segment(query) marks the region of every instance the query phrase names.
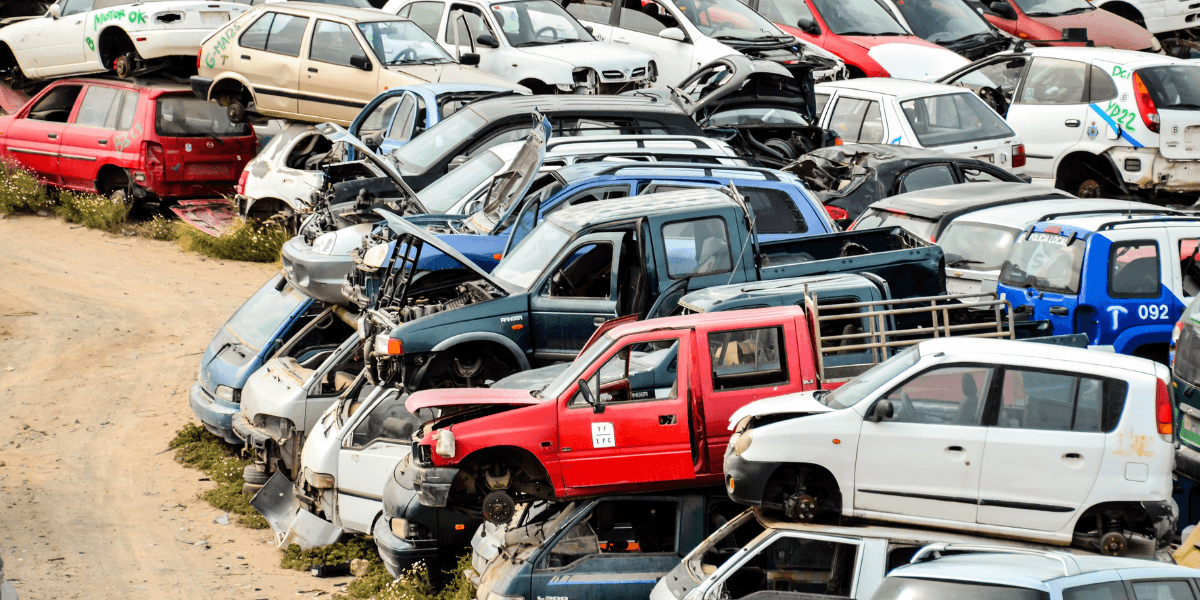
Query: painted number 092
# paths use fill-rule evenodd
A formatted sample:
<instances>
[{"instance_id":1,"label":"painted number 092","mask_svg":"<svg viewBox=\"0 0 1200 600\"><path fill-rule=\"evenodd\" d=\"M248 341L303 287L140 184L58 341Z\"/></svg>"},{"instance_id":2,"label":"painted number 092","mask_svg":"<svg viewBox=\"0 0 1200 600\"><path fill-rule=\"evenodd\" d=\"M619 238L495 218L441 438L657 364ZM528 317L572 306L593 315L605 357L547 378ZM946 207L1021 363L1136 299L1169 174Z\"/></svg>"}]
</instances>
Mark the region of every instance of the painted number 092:
<instances>
[{"instance_id":1,"label":"painted number 092","mask_svg":"<svg viewBox=\"0 0 1200 600\"><path fill-rule=\"evenodd\" d=\"M1141 320L1160 320L1169 319L1170 315L1168 306L1164 304L1158 305L1138 305L1138 315Z\"/></svg>"}]
</instances>

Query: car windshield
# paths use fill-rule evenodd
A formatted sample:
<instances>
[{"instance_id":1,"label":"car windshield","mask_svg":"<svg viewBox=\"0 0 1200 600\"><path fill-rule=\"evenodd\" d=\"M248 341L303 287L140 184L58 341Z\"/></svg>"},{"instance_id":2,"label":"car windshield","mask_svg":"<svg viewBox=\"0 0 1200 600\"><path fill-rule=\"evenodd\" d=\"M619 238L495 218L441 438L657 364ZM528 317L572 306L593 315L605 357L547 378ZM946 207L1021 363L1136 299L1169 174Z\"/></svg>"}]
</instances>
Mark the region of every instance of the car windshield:
<instances>
[{"instance_id":1,"label":"car windshield","mask_svg":"<svg viewBox=\"0 0 1200 600\"><path fill-rule=\"evenodd\" d=\"M558 398L573 384L581 378L587 367L597 360L611 347L616 343L610 332L603 335L584 350L571 364L568 368L561 373L543 389L533 393L540 398L547 399Z\"/></svg>"},{"instance_id":2,"label":"car windshield","mask_svg":"<svg viewBox=\"0 0 1200 600\"><path fill-rule=\"evenodd\" d=\"M1008 256L1016 238L1020 233L1019 229L989 224L952 222L938 239L938 245L943 247L947 267L975 270L998 270Z\"/></svg>"},{"instance_id":3,"label":"car windshield","mask_svg":"<svg viewBox=\"0 0 1200 600\"><path fill-rule=\"evenodd\" d=\"M703 124L707 126L729 126L753 124L770 124L807 126L809 124L800 113L792 110L772 108L743 108L739 109L719 112L710 117Z\"/></svg>"},{"instance_id":4,"label":"car windshield","mask_svg":"<svg viewBox=\"0 0 1200 600\"><path fill-rule=\"evenodd\" d=\"M1096 10L1087 0L1015 0L1018 7L1027 15L1031 17L1048 17L1075 14Z\"/></svg>"},{"instance_id":5,"label":"car windshield","mask_svg":"<svg viewBox=\"0 0 1200 600\"><path fill-rule=\"evenodd\" d=\"M889 576L883 582L873 596L873 600L943 600L947 599L962 600L1047 600L1050 594L1040 590L966 581L955 581Z\"/></svg>"},{"instance_id":6,"label":"car windshield","mask_svg":"<svg viewBox=\"0 0 1200 600\"><path fill-rule=\"evenodd\" d=\"M283 275L276 275L241 306L225 324L225 328L246 345L256 352L264 346L287 318L291 316L299 306L308 301L307 297L289 284L278 290Z\"/></svg>"},{"instance_id":7,"label":"car windshield","mask_svg":"<svg viewBox=\"0 0 1200 600\"><path fill-rule=\"evenodd\" d=\"M374 53L382 63L388 65L425 63L432 64L454 61L439 45L414 23L407 21L379 21L358 24L358 28Z\"/></svg>"},{"instance_id":8,"label":"car windshield","mask_svg":"<svg viewBox=\"0 0 1200 600\"><path fill-rule=\"evenodd\" d=\"M409 142L393 154L401 169L402 174L420 173L446 156L449 152L457 150L462 146L463 142L475 134L487 123L486 119L470 109L459 111L443 120Z\"/></svg>"},{"instance_id":9,"label":"car windshield","mask_svg":"<svg viewBox=\"0 0 1200 600\"><path fill-rule=\"evenodd\" d=\"M1200 71L1194 65L1170 65L1139 69L1136 73L1147 89L1157 109L1169 109L1200 110Z\"/></svg>"},{"instance_id":10,"label":"car windshield","mask_svg":"<svg viewBox=\"0 0 1200 600\"><path fill-rule=\"evenodd\" d=\"M1086 244L1081 240L1072 237L1042 232L1030 234L1015 244L1009 257L1001 266L1000 283L1018 288L1032 287L1040 291L1067 294L1077 294L1079 289L1080 275Z\"/></svg>"},{"instance_id":11,"label":"car windshield","mask_svg":"<svg viewBox=\"0 0 1200 600\"><path fill-rule=\"evenodd\" d=\"M831 31L838 35L849 36L878 36L909 35L908 31L899 23L889 10L875 0L813 0L816 9Z\"/></svg>"},{"instance_id":12,"label":"car windshield","mask_svg":"<svg viewBox=\"0 0 1200 600\"><path fill-rule=\"evenodd\" d=\"M422 204L432 213L446 213L468 194L487 179L496 174L504 165L504 161L491 152L487 152L468 161L440 178L420 192L418 196Z\"/></svg>"},{"instance_id":13,"label":"car windshield","mask_svg":"<svg viewBox=\"0 0 1200 600\"><path fill-rule=\"evenodd\" d=\"M718 40L762 41L789 40L794 38L785 34L763 16L736 0L677 0L676 5L689 21L702 33Z\"/></svg>"},{"instance_id":14,"label":"car windshield","mask_svg":"<svg viewBox=\"0 0 1200 600\"><path fill-rule=\"evenodd\" d=\"M916 346L912 346L855 377L836 389L816 399L833 409L839 410L850 407L861 401L868 395L884 386L888 382L917 363L921 359Z\"/></svg>"},{"instance_id":15,"label":"car windshield","mask_svg":"<svg viewBox=\"0 0 1200 600\"><path fill-rule=\"evenodd\" d=\"M492 274L494 278L504 281L522 289L528 289L538 276L572 236L572 233L552 223L544 221L540 224L508 254L498 264Z\"/></svg>"},{"instance_id":16,"label":"car windshield","mask_svg":"<svg viewBox=\"0 0 1200 600\"><path fill-rule=\"evenodd\" d=\"M915 218L904 213L873 209L869 209L849 228L853 230L861 230L885 227L901 227L923 239L930 239L933 235L937 224L933 221Z\"/></svg>"},{"instance_id":17,"label":"car windshield","mask_svg":"<svg viewBox=\"0 0 1200 600\"><path fill-rule=\"evenodd\" d=\"M972 93L959 93L924 97L901 102L901 107L921 146L928 148L1015 136L1014 132L996 113Z\"/></svg>"},{"instance_id":18,"label":"car windshield","mask_svg":"<svg viewBox=\"0 0 1200 600\"><path fill-rule=\"evenodd\" d=\"M595 40L580 23L557 3L550 0L526 0L522 1L497 3L489 5L493 16L511 45L515 47L523 47L593 41Z\"/></svg>"},{"instance_id":19,"label":"car windshield","mask_svg":"<svg viewBox=\"0 0 1200 600\"><path fill-rule=\"evenodd\" d=\"M187 96L164 96L157 99L156 120L156 131L159 135L169 137L241 137L250 135L250 126L244 123L235 125L229 120L226 110L214 103Z\"/></svg>"},{"instance_id":20,"label":"car windshield","mask_svg":"<svg viewBox=\"0 0 1200 600\"><path fill-rule=\"evenodd\" d=\"M947 43L959 41L970 37L988 33L992 31L986 20L978 13L961 0L895 0L895 4L906 21L917 36L935 43Z\"/></svg>"}]
</instances>

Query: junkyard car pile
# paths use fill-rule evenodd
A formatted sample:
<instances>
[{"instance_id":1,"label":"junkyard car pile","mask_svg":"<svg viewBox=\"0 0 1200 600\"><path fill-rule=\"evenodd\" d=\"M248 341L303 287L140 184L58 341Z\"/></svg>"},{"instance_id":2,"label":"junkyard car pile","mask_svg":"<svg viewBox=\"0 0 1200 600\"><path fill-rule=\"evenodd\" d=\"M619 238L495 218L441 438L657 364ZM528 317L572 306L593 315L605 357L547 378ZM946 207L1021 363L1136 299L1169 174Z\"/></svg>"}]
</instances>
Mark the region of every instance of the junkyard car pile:
<instances>
[{"instance_id":1,"label":"junkyard car pile","mask_svg":"<svg viewBox=\"0 0 1200 600\"><path fill-rule=\"evenodd\" d=\"M1079 585L1108 597L1195 598L1197 572L1101 555L1166 559L1199 515L1178 504L1200 473L1200 416L1196 351L1200 218L1187 210L1200 192L1200 66L1190 59L1192 10L1143 2L1002 1L650 0L391 0L379 11L364 3L65 0L0 23L1 98L32 96L0 120L0 152L51 186L105 194L120 202L159 202L213 235L240 216L278 222L295 234L282 248L282 267L218 331L203 355L189 405L208 430L253 455L244 490L270 523L280 547L327 545L348 534L371 535L394 576L420 561L442 568L471 552L470 578L481 600L559 597L702 599L805 594L860 598L946 595L1081 598ZM257 153L255 128L273 119L273 135Z\"/></svg>"}]
</instances>

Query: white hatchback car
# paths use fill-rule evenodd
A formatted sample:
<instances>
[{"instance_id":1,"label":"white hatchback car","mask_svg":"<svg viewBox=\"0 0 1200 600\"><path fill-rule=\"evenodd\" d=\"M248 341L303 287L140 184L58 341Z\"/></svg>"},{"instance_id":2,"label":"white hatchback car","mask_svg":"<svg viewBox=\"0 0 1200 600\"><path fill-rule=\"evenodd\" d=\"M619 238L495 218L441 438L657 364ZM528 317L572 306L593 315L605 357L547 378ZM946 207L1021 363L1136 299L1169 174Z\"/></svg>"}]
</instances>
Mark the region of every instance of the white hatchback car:
<instances>
[{"instance_id":1,"label":"white hatchback car","mask_svg":"<svg viewBox=\"0 0 1200 600\"><path fill-rule=\"evenodd\" d=\"M987 105L972 94L947 85L887 78L866 78L816 85L817 105L821 107L820 126L834 131L846 143L883 143L941 150L949 153L987 161L1018 175L1024 172L1025 156L1021 138Z\"/></svg>"},{"instance_id":2,"label":"white hatchback car","mask_svg":"<svg viewBox=\"0 0 1200 600\"><path fill-rule=\"evenodd\" d=\"M19 86L26 80L109 72L125 78L174 57L194 58L201 41L211 33L249 9L247 3L227 1L150 0L60 0L50 7L45 17L17 22L0 29L0 72L8 83Z\"/></svg>"},{"instance_id":3,"label":"white hatchback car","mask_svg":"<svg viewBox=\"0 0 1200 600\"><path fill-rule=\"evenodd\" d=\"M1169 368L1146 359L1050 344L966 338L950 338L921 342L832 391L821 390L756 401L735 412L730 421L734 430L723 461L729 497L740 503L777 509L798 520L824 513L970 531L1066 545L1084 540L1128 547L1129 537L1137 533L1155 539L1162 548L1173 536L1178 510L1172 499L1174 448Z\"/></svg>"},{"instance_id":4,"label":"white hatchback car","mask_svg":"<svg viewBox=\"0 0 1200 600\"><path fill-rule=\"evenodd\" d=\"M476 0L390 0L382 10L411 19L451 54L460 57L468 52L480 55L479 68L527 87L535 93L556 93L614 94L649 86L658 76L648 54L598 41L572 16L553 0L501 0L495 3Z\"/></svg>"},{"instance_id":5,"label":"white hatchback car","mask_svg":"<svg viewBox=\"0 0 1200 600\"><path fill-rule=\"evenodd\" d=\"M1101 197L1124 193L1184 192L1193 194L1200 191L1200 63L1152 54L1107 48L1044 48L992 56L942 78L941 82L970 88L990 103L1021 136L1027 148L1028 174L1081 197Z\"/></svg>"}]
</instances>

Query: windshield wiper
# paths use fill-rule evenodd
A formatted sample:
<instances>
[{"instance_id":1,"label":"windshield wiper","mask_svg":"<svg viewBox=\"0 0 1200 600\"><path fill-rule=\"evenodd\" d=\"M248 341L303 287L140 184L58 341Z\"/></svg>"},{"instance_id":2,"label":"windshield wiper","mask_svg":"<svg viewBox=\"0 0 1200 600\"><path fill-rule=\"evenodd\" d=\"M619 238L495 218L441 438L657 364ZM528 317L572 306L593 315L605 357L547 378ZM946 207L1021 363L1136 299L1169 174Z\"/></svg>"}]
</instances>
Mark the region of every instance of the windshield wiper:
<instances>
[{"instance_id":1,"label":"windshield wiper","mask_svg":"<svg viewBox=\"0 0 1200 600\"><path fill-rule=\"evenodd\" d=\"M1094 8L1089 6L1090 7L1079 7L1071 9L1059 14L1064 15L1069 15L1078 14L1091 11Z\"/></svg>"},{"instance_id":2,"label":"windshield wiper","mask_svg":"<svg viewBox=\"0 0 1200 600\"><path fill-rule=\"evenodd\" d=\"M220 137L210 132L202 132L202 136L203 135L212 139L216 141L221 145L225 145L225 141Z\"/></svg>"},{"instance_id":3,"label":"windshield wiper","mask_svg":"<svg viewBox=\"0 0 1200 600\"><path fill-rule=\"evenodd\" d=\"M947 263L946 266L951 268L960 267L966 266L972 264L983 264L982 261L967 259L958 259Z\"/></svg>"},{"instance_id":4,"label":"windshield wiper","mask_svg":"<svg viewBox=\"0 0 1200 600\"><path fill-rule=\"evenodd\" d=\"M813 399L818 401L827 406L827 403L823 401L832 391L823 389L814 391L813 395Z\"/></svg>"},{"instance_id":5,"label":"windshield wiper","mask_svg":"<svg viewBox=\"0 0 1200 600\"><path fill-rule=\"evenodd\" d=\"M531 41L516 45L513 47L524 47L541 46L561 44L582 41L577 39L558 39L560 40L548 41Z\"/></svg>"},{"instance_id":6,"label":"windshield wiper","mask_svg":"<svg viewBox=\"0 0 1200 600\"><path fill-rule=\"evenodd\" d=\"M841 32L837 35L850 36L902 36L909 35L908 33L894 32L875 32L853 31L848 32Z\"/></svg>"},{"instance_id":7,"label":"windshield wiper","mask_svg":"<svg viewBox=\"0 0 1200 600\"><path fill-rule=\"evenodd\" d=\"M414 59L394 59L384 64L388 65L417 64L436 64L444 62L449 62L447 59L438 57L430 57L432 58Z\"/></svg>"},{"instance_id":8,"label":"windshield wiper","mask_svg":"<svg viewBox=\"0 0 1200 600\"><path fill-rule=\"evenodd\" d=\"M1035 17L1050 17L1059 16L1059 13L1054 13L1042 11L1037 12L1028 12L1026 16Z\"/></svg>"}]
</instances>

